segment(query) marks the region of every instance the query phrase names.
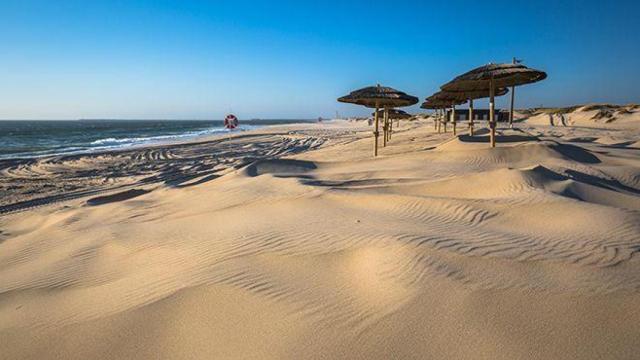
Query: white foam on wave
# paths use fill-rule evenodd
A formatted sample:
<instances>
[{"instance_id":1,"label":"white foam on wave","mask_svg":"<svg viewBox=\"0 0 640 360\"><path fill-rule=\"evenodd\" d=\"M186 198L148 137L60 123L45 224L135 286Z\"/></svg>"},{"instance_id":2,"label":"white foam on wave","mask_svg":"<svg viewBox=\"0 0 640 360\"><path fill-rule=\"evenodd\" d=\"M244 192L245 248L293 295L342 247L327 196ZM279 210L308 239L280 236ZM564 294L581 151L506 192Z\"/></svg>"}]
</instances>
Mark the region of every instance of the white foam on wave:
<instances>
[{"instance_id":1,"label":"white foam on wave","mask_svg":"<svg viewBox=\"0 0 640 360\"><path fill-rule=\"evenodd\" d=\"M23 158L39 158L48 156L65 155L72 155L120 149L131 146L138 146L174 140L200 137L203 136L227 133L231 131L225 128L219 127L196 131L192 131L179 134L162 135L143 137L129 137L123 138L111 137L95 140L89 143L85 146L73 146L65 148L52 149L34 152L17 153L4 155L0 154L0 160ZM242 125L233 131L245 131L260 128L260 125Z\"/></svg>"},{"instance_id":2,"label":"white foam on wave","mask_svg":"<svg viewBox=\"0 0 640 360\"><path fill-rule=\"evenodd\" d=\"M125 145L136 144L160 141L166 140L186 138L202 136L219 133L227 132L228 130L224 128L214 128L198 131L194 131L180 134L162 135L143 137L136 137L116 138L112 137L100 139L91 142L91 145Z\"/></svg>"}]
</instances>

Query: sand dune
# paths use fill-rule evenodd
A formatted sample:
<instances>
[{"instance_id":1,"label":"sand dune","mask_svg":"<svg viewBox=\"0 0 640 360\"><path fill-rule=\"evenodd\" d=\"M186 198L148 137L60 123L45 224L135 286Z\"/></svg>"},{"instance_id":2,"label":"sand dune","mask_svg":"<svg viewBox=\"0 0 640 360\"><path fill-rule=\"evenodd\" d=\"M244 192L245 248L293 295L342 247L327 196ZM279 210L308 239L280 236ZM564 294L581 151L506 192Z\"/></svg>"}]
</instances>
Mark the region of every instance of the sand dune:
<instances>
[{"instance_id":1,"label":"sand dune","mask_svg":"<svg viewBox=\"0 0 640 360\"><path fill-rule=\"evenodd\" d=\"M371 158L370 130L361 124L344 122L256 131L231 139L99 155L3 164L2 181L6 214L0 217L0 354L8 358L222 358L502 359L637 358L640 329L640 262L640 150L634 145L639 129L552 127L523 122L516 130L502 129L497 149L488 149L486 135L474 138L434 133L430 120L403 123L379 158ZM39 197L10 187L20 178L50 200L26 211L19 204ZM45 191L41 190L51 179L78 183L79 189ZM114 175L114 167L127 162L121 176Z\"/></svg>"},{"instance_id":2,"label":"sand dune","mask_svg":"<svg viewBox=\"0 0 640 360\"><path fill-rule=\"evenodd\" d=\"M560 127L566 127L570 126L585 127L605 129L637 129L640 123L640 106L635 104L625 105L595 104L566 108L540 109L528 112L529 113L519 114L518 118L526 120L528 124L543 125L548 125Z\"/></svg>"}]
</instances>

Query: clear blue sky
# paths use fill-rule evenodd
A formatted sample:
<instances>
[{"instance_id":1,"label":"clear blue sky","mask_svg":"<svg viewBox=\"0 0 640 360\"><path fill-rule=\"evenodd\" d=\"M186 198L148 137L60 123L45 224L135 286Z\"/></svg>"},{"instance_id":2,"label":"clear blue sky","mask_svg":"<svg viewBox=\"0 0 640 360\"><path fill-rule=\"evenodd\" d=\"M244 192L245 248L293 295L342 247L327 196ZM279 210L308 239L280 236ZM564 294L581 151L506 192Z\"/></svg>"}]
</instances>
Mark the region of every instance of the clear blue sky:
<instances>
[{"instance_id":1,"label":"clear blue sky","mask_svg":"<svg viewBox=\"0 0 640 360\"><path fill-rule=\"evenodd\" d=\"M380 82L423 98L456 75L487 62L508 62L514 55L525 60L526 65L549 72L545 82L518 88L517 106L554 106L593 102L640 102L640 47L638 42L640 1L532 1L374 1L160 1L61 1L0 0L0 119L150 118L219 119L228 111L234 111L242 118L307 118L332 116L337 109L343 115L366 114L364 109L334 101L351 90Z\"/></svg>"}]
</instances>

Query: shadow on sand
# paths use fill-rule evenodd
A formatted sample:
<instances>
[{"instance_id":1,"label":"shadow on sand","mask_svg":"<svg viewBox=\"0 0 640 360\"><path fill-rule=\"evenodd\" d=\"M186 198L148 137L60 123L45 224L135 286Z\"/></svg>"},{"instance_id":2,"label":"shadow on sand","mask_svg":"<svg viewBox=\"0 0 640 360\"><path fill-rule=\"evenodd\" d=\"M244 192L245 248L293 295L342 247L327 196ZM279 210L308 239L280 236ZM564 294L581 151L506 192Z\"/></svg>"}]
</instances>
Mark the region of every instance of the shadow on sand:
<instances>
[{"instance_id":1,"label":"shadow on sand","mask_svg":"<svg viewBox=\"0 0 640 360\"><path fill-rule=\"evenodd\" d=\"M514 132L519 132L522 134L496 134L496 143L511 143L518 142L535 141L539 141L538 137L528 134L516 129L510 130ZM489 143L490 139L489 134L489 129L483 128L475 131L473 136L466 134L458 135L458 139L462 142L475 143Z\"/></svg>"},{"instance_id":2,"label":"shadow on sand","mask_svg":"<svg viewBox=\"0 0 640 360\"><path fill-rule=\"evenodd\" d=\"M110 203L123 201L131 199L145 194L151 192L148 190L136 189L129 190L110 195L95 197L86 201L87 205L93 206L102 205Z\"/></svg>"},{"instance_id":3,"label":"shadow on sand","mask_svg":"<svg viewBox=\"0 0 640 360\"><path fill-rule=\"evenodd\" d=\"M601 163L600 159L587 150L581 147L574 145L558 143L550 146L551 148L564 156L574 161L582 163L593 164Z\"/></svg>"},{"instance_id":4,"label":"shadow on sand","mask_svg":"<svg viewBox=\"0 0 640 360\"><path fill-rule=\"evenodd\" d=\"M298 175L317 169L315 162L290 159L273 159L271 160L263 160L257 161L247 166L245 170L247 175L253 177L267 174L271 174L277 176Z\"/></svg>"},{"instance_id":5,"label":"shadow on sand","mask_svg":"<svg viewBox=\"0 0 640 360\"><path fill-rule=\"evenodd\" d=\"M540 140L535 136L523 135L519 135L515 134L513 135L500 135L496 136L496 143L512 143L517 142L536 141ZM458 135L459 140L463 142L476 143L489 143L490 139L488 136L478 136L477 132L474 136L466 135Z\"/></svg>"},{"instance_id":6,"label":"shadow on sand","mask_svg":"<svg viewBox=\"0 0 640 360\"><path fill-rule=\"evenodd\" d=\"M569 169L564 171L569 177L576 181L588 184L609 190L618 191L622 190L631 193L636 194L640 194L640 190L626 185L617 180L613 179L606 179L598 177L574 170Z\"/></svg>"}]
</instances>

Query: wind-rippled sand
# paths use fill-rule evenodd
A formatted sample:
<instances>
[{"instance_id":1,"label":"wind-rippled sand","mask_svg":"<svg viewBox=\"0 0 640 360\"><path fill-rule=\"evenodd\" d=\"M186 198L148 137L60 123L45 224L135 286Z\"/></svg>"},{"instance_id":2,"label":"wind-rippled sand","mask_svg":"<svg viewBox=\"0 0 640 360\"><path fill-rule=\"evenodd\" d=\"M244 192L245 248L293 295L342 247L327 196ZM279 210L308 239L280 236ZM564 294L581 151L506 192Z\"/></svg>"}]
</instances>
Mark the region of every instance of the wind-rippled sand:
<instances>
[{"instance_id":1,"label":"wind-rippled sand","mask_svg":"<svg viewBox=\"0 0 640 360\"><path fill-rule=\"evenodd\" d=\"M93 181L107 170L96 162L120 163L150 172L103 188L108 191L95 196L80 194L15 208L0 218L0 358L87 358L354 359L534 359L637 358L640 348L640 169L639 128L603 129L519 125L520 130L503 130L497 149L488 149L484 130L475 138L434 133L430 120L403 124L377 159L371 158L370 128L347 122L255 132L228 142L229 157L207 154L212 144L140 151L126 155L113 153L58 162L56 167L92 169ZM3 170L4 183L30 172L52 171L50 162L13 164ZM157 174L181 174L181 181L168 181ZM31 199L14 191L14 203ZM78 180L84 190L90 182Z\"/></svg>"}]
</instances>

